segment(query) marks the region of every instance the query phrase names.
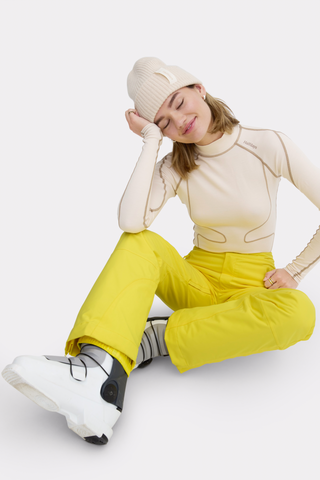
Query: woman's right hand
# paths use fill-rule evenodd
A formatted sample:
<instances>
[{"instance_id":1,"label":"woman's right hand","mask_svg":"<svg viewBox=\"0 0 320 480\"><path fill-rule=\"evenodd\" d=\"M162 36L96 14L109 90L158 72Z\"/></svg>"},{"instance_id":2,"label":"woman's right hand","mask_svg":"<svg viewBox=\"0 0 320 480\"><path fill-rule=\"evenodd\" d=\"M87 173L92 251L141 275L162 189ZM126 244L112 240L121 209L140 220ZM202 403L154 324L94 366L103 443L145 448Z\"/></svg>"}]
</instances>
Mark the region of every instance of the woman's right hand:
<instances>
[{"instance_id":1,"label":"woman's right hand","mask_svg":"<svg viewBox=\"0 0 320 480\"><path fill-rule=\"evenodd\" d=\"M140 117L137 111L137 110L130 108L132 109L128 109L125 113L125 116L131 131L140 136L142 136L141 133L142 129L147 125L152 123L142 117Z\"/></svg>"}]
</instances>

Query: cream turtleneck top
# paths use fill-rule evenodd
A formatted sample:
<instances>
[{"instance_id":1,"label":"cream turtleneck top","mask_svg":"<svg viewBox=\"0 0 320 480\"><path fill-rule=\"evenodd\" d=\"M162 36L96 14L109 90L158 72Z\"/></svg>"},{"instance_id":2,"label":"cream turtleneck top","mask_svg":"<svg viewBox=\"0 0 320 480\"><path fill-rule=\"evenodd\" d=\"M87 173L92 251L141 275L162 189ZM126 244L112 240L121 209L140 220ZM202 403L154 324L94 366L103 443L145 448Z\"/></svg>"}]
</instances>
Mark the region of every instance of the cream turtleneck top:
<instances>
[{"instance_id":1,"label":"cream turtleneck top","mask_svg":"<svg viewBox=\"0 0 320 480\"><path fill-rule=\"evenodd\" d=\"M298 188L320 210L320 171L287 136L277 131L235 125L231 134L224 133L221 138L206 146L197 146L197 163L200 167L192 171L184 181L171 167L171 152L157 163L157 158L162 139L161 130L154 124L149 124L142 131L144 145L140 156L119 204L118 213L119 226L123 231L137 233L148 228L170 198L177 195L187 208L191 219L194 223L194 245L202 249L213 252L231 252L248 253L271 252L274 242L276 218L276 198L281 177L285 178ZM298 283L320 261L320 227L303 251L285 268Z\"/></svg>"}]
</instances>

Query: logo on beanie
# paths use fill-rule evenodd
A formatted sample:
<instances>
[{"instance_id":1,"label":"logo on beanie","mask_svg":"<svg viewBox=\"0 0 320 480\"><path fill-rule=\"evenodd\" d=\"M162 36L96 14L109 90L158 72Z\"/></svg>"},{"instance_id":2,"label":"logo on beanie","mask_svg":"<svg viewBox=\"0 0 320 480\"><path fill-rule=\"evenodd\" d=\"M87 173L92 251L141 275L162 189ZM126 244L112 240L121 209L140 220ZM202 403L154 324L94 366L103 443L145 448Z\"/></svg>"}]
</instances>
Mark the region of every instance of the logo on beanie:
<instances>
[{"instance_id":1,"label":"logo on beanie","mask_svg":"<svg viewBox=\"0 0 320 480\"><path fill-rule=\"evenodd\" d=\"M176 76L166 69L165 68L161 68L156 71L153 73L157 73L163 75L168 80L170 84L173 84L178 81L177 80Z\"/></svg>"}]
</instances>

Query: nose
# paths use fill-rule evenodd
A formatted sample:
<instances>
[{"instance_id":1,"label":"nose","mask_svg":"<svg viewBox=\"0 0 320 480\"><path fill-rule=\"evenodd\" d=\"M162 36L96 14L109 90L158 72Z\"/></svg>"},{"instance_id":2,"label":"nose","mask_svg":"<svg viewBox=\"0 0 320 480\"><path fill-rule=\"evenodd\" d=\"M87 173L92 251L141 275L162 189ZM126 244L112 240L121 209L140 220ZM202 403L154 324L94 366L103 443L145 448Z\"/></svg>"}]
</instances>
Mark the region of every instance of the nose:
<instances>
[{"instance_id":1,"label":"nose","mask_svg":"<svg viewBox=\"0 0 320 480\"><path fill-rule=\"evenodd\" d=\"M186 117L183 113L178 111L174 111L173 113L172 111L172 120L178 130L183 130L184 126L186 123Z\"/></svg>"}]
</instances>

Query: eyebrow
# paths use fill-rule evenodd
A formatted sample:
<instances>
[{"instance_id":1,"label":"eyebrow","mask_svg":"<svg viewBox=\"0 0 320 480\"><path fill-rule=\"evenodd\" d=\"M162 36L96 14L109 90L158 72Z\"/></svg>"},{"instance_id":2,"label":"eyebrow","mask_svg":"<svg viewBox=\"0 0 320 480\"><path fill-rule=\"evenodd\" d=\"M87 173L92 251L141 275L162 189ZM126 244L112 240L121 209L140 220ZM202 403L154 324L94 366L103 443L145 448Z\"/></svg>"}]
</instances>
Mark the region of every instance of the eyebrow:
<instances>
[{"instance_id":1,"label":"eyebrow","mask_svg":"<svg viewBox=\"0 0 320 480\"><path fill-rule=\"evenodd\" d=\"M173 94L168 105L169 107L170 108L171 108L174 101L176 97L179 93L180 92L177 92ZM158 125L160 122L164 117L165 116L160 117L155 123L158 127Z\"/></svg>"}]
</instances>

